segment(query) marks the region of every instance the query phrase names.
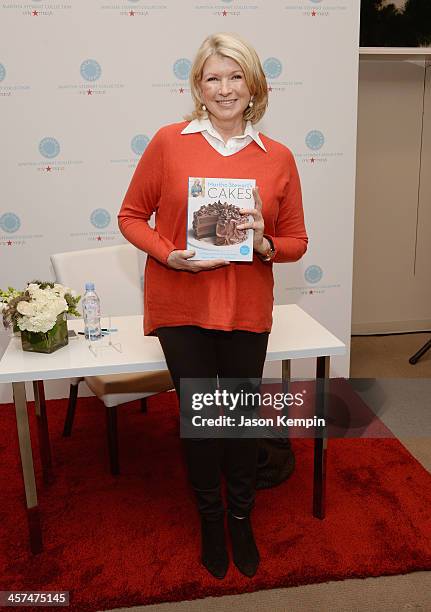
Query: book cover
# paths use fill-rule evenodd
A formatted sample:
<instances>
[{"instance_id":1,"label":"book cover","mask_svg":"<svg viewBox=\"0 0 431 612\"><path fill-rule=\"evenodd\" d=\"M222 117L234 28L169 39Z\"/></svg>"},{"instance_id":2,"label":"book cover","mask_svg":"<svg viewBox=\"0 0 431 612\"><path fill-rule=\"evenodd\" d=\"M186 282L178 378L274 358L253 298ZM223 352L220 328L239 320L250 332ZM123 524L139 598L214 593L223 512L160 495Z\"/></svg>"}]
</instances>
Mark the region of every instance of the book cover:
<instances>
[{"instance_id":1,"label":"book cover","mask_svg":"<svg viewBox=\"0 0 431 612\"><path fill-rule=\"evenodd\" d=\"M239 209L254 208L254 198L251 190L255 187L255 179L237 179L194 177L189 177L188 184L187 248L197 252L190 260L203 260L222 259L230 261L253 261L253 229L238 229L237 226L252 218L239 213Z\"/></svg>"}]
</instances>

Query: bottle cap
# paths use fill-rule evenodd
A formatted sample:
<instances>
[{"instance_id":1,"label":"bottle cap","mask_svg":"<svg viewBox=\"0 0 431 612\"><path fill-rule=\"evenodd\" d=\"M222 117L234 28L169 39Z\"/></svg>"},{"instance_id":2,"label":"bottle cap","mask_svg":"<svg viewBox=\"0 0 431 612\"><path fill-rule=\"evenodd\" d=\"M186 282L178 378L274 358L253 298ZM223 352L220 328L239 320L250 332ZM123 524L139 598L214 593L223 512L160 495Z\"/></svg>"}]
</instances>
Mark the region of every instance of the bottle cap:
<instances>
[{"instance_id":1,"label":"bottle cap","mask_svg":"<svg viewBox=\"0 0 431 612\"><path fill-rule=\"evenodd\" d=\"M88 291L94 291L95 287L95 286L94 282L86 282L85 285L85 290Z\"/></svg>"}]
</instances>

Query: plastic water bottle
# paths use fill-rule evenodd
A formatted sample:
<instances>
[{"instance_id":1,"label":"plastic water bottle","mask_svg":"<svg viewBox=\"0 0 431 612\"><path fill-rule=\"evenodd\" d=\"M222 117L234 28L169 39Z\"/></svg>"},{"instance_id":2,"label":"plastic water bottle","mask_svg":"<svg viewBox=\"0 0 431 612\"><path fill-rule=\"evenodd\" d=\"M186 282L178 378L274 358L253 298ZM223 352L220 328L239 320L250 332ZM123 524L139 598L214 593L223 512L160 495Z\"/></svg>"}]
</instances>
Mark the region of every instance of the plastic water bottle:
<instances>
[{"instance_id":1,"label":"plastic water bottle","mask_svg":"<svg viewBox=\"0 0 431 612\"><path fill-rule=\"evenodd\" d=\"M85 338L91 340L99 340L102 336L100 320L101 311L100 306L100 300L95 291L95 286L93 282L87 282L85 285L85 293L83 297L82 304L85 329Z\"/></svg>"}]
</instances>

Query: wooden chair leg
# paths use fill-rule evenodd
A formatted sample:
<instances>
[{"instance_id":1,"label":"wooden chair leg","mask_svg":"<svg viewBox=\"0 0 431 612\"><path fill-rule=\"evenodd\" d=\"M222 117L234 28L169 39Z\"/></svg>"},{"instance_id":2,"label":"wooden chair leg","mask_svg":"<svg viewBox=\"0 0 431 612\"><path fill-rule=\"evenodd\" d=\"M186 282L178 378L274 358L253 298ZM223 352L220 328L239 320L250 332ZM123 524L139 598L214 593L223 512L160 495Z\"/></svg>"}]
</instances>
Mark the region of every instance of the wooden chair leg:
<instances>
[{"instance_id":1,"label":"wooden chair leg","mask_svg":"<svg viewBox=\"0 0 431 612\"><path fill-rule=\"evenodd\" d=\"M118 447L117 413L117 406L110 407L106 406L107 427L108 445L110 463L111 473L113 475L118 475L120 472L119 464Z\"/></svg>"},{"instance_id":2,"label":"wooden chair leg","mask_svg":"<svg viewBox=\"0 0 431 612\"><path fill-rule=\"evenodd\" d=\"M146 398L141 398L140 403L141 401L141 412L143 413L147 413L147 398L145 397Z\"/></svg>"},{"instance_id":3,"label":"wooden chair leg","mask_svg":"<svg viewBox=\"0 0 431 612\"><path fill-rule=\"evenodd\" d=\"M64 425L63 433L63 437L68 437L71 435L75 412L77 400L78 388L78 384L70 384L70 392L67 412Z\"/></svg>"}]
</instances>

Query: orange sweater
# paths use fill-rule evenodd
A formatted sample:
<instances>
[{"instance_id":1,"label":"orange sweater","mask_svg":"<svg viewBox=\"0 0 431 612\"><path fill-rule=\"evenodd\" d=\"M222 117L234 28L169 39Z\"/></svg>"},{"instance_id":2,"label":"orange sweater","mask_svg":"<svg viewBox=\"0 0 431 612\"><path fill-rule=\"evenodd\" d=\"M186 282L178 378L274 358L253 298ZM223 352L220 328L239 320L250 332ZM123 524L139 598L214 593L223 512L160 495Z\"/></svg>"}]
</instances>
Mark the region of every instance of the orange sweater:
<instances>
[{"instance_id":1,"label":"orange sweater","mask_svg":"<svg viewBox=\"0 0 431 612\"><path fill-rule=\"evenodd\" d=\"M162 127L151 140L138 164L126 194L118 217L120 230L129 242L149 254L145 271L144 296L144 334L149 335L159 326L194 325L212 329L227 330L238 329L259 332L270 331L272 323L273 289L272 262L264 262L255 254L252 262L232 262L227 266L197 273L175 270L165 264L171 250L186 248L188 176L205 176L227 178L255 178L263 204L265 234L272 238L276 252L273 262L291 262L299 260L306 251L308 239L304 225L300 181L293 155L287 147L261 134L266 153L254 141L232 156L222 156L206 140L201 133L181 135L187 122ZM147 222L155 211L155 230Z\"/></svg>"}]
</instances>

